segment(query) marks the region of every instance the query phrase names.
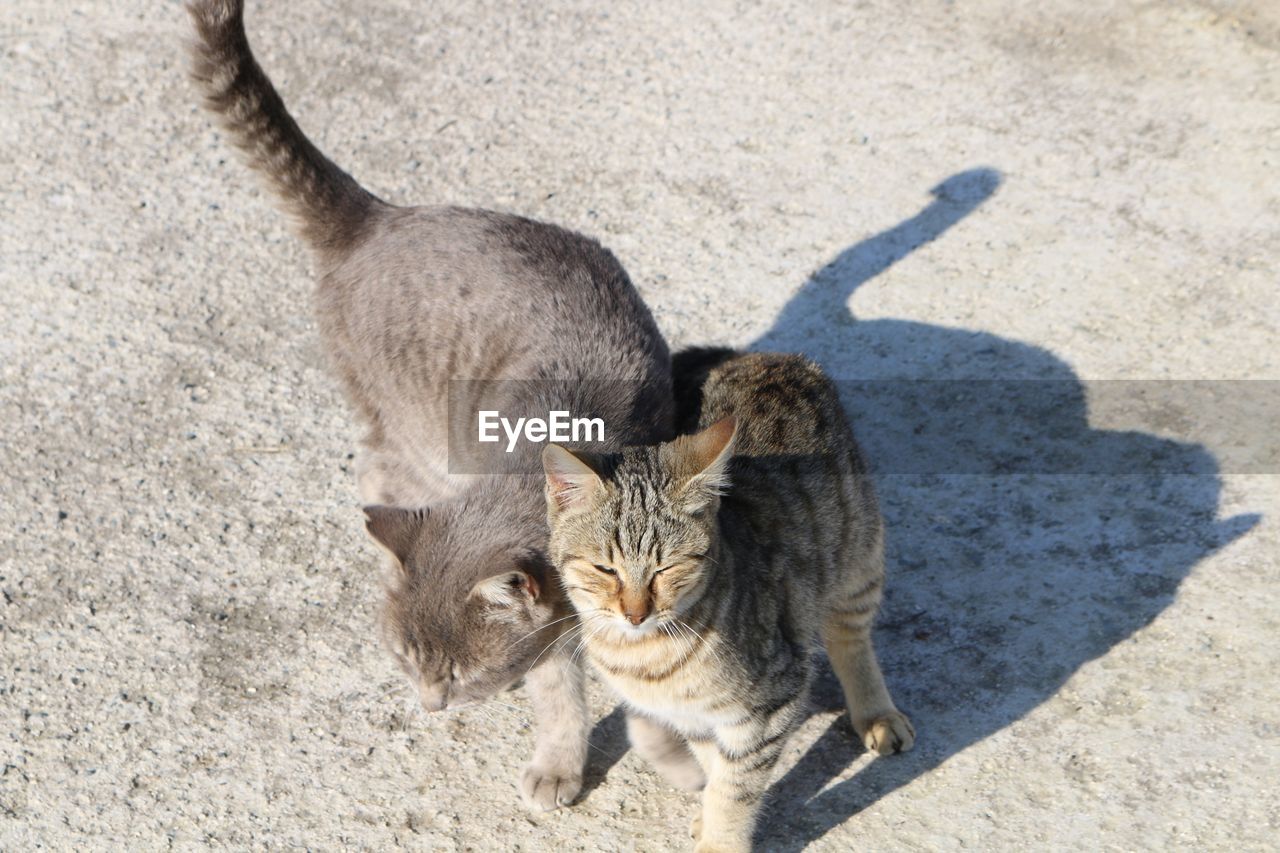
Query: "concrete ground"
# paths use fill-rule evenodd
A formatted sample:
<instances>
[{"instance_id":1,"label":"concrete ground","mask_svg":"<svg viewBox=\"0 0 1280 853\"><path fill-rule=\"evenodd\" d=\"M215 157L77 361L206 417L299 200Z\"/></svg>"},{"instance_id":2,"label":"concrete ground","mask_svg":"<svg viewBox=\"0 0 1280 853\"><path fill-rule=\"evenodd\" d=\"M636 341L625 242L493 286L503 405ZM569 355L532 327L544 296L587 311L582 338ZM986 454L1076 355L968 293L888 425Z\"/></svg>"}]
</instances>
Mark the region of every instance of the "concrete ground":
<instances>
[{"instance_id":1,"label":"concrete ground","mask_svg":"<svg viewBox=\"0 0 1280 853\"><path fill-rule=\"evenodd\" d=\"M341 164L389 201L448 202L515 210L599 236L630 270L674 346L711 342L808 351L840 378L1053 379L1062 399L1028 419L1003 406L1010 383L942 387L920 407L891 393L874 405L846 385L851 414L880 474L890 535L890 584L878 640L892 690L919 730L914 753L875 761L844 729L829 677L788 752L760 835L760 848L791 849L1267 849L1280 833L1280 463L1238 453L1252 439L1275 441L1265 418L1231 435L1197 426L1219 410L1178 403L1180 383L1099 383L1099 380L1218 380L1211 388L1228 403L1280 379L1280 13L1274 3L253 2L250 36L303 126ZM408 714L400 678L372 630L379 556L364 539L351 470L357 428L326 369L309 307L308 257L197 105L185 74L180 3L8 0L0 11L0 849L316 848L666 850L683 848L695 797L670 791L627 750L610 701L599 689L588 791L576 808L530 815L518 804L513 781L531 746L527 699L518 691L474 711ZM1136 412L1123 404L1146 388L1174 389L1172 402Z\"/></svg>"}]
</instances>

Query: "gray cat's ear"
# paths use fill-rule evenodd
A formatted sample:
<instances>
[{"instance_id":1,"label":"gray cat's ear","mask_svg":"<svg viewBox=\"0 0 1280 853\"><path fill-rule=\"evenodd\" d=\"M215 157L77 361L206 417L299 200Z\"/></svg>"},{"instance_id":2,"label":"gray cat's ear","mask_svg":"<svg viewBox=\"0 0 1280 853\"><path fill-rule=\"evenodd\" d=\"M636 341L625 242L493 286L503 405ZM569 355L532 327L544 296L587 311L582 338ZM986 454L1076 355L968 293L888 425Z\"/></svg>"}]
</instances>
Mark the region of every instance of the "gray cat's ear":
<instances>
[{"instance_id":1,"label":"gray cat's ear","mask_svg":"<svg viewBox=\"0 0 1280 853\"><path fill-rule=\"evenodd\" d=\"M513 570L479 581L472 589L470 595L500 606L513 606L525 601L536 601L540 594L540 586L532 574L519 570Z\"/></svg>"},{"instance_id":2,"label":"gray cat's ear","mask_svg":"<svg viewBox=\"0 0 1280 853\"><path fill-rule=\"evenodd\" d=\"M603 485L600 476L588 463L570 451L556 444L547 444L542 453L543 466L546 476L546 493L549 505L554 510L558 512L584 507Z\"/></svg>"},{"instance_id":3,"label":"gray cat's ear","mask_svg":"<svg viewBox=\"0 0 1280 853\"><path fill-rule=\"evenodd\" d=\"M376 505L363 508L366 515L366 529L371 538L386 550L404 567L427 513L426 509L410 510L386 506Z\"/></svg>"},{"instance_id":4,"label":"gray cat's ear","mask_svg":"<svg viewBox=\"0 0 1280 853\"><path fill-rule=\"evenodd\" d=\"M696 434L679 438L672 445L677 479L685 483L681 490L686 494L699 494L709 497L722 495L730 487L729 466L732 458L737 428L737 419L731 416L720 420Z\"/></svg>"}]
</instances>

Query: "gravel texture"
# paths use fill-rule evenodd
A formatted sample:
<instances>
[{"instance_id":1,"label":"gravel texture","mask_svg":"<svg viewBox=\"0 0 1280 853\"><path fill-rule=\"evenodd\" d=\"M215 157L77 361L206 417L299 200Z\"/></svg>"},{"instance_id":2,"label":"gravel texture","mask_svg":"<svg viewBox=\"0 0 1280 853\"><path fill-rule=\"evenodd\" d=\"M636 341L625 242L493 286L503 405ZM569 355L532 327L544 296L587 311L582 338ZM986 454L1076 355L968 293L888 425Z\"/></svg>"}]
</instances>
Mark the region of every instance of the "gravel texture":
<instances>
[{"instance_id":1,"label":"gravel texture","mask_svg":"<svg viewBox=\"0 0 1280 853\"><path fill-rule=\"evenodd\" d=\"M842 379L1054 379L1064 396L1027 423L999 405L1008 385L942 386L932 406L847 396L855 424L878 469L890 535L890 583L878 641L890 686L920 732L914 753L873 761L848 734L830 677L818 684L814 714L788 749L759 838L761 849L1265 849L1280 833L1277 649L1280 465L1234 465L1230 440L1196 427L1202 411L1094 409L1095 380L1280 379L1280 14L1272 2L1017 2L517 3L296 0L250 4L249 28L260 59L311 136L370 188L393 202L456 202L517 211L596 234L623 259L674 346L713 342L807 351ZM364 538L350 464L358 432L317 347L307 255L200 109L184 71L185 16L179 3L9 0L0 8L0 318L0 848L365 848L573 850L681 850L696 798L671 791L626 748L620 719L601 690L587 794L572 810L526 814L513 785L531 746L528 705L519 690L481 708L440 715L408 714L399 674L374 637L379 554ZM951 419L920 470L894 469L939 417ZM1263 384L1217 382L1226 396Z\"/></svg>"}]
</instances>

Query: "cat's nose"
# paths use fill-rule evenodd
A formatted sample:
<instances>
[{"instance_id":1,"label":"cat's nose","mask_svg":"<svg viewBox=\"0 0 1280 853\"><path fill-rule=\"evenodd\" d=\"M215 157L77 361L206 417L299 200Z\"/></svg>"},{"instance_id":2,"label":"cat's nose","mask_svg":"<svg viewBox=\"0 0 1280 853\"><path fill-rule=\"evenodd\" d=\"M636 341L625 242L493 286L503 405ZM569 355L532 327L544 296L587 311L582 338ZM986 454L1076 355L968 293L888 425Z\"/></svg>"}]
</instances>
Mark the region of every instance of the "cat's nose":
<instances>
[{"instance_id":1,"label":"cat's nose","mask_svg":"<svg viewBox=\"0 0 1280 853\"><path fill-rule=\"evenodd\" d=\"M632 625L640 625L650 615L648 610L642 611L628 611L624 614Z\"/></svg>"},{"instance_id":2,"label":"cat's nose","mask_svg":"<svg viewBox=\"0 0 1280 853\"><path fill-rule=\"evenodd\" d=\"M420 701L425 710L433 712L442 710L446 708L448 703L448 688L437 685L420 687Z\"/></svg>"}]
</instances>

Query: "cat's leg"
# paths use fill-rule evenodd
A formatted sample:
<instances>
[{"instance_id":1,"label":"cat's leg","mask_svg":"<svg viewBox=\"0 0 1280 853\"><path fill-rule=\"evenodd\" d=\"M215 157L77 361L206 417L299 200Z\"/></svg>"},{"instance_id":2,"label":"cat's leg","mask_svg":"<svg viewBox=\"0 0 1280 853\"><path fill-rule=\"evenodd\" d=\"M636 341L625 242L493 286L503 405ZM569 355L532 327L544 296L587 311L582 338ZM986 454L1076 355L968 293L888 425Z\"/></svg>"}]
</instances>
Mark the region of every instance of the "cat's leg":
<instances>
[{"instance_id":1,"label":"cat's leg","mask_svg":"<svg viewBox=\"0 0 1280 853\"><path fill-rule=\"evenodd\" d=\"M708 778L708 784L710 784L712 771L718 759L718 751L713 737L702 738L689 738L688 743L691 752ZM702 850L700 846L703 826L703 815L706 808L707 792L704 786L704 792L697 811L690 821L689 833L695 845L695 849Z\"/></svg>"},{"instance_id":2,"label":"cat's leg","mask_svg":"<svg viewBox=\"0 0 1280 853\"><path fill-rule=\"evenodd\" d=\"M808 691L802 687L783 700L783 704L775 708L754 709L747 723L719 728L714 738L703 740L689 739L690 748L708 774L700 814L694 818L690 829L695 841L694 853L747 853L750 849L758 814L771 781L773 771L789 737L802 721L808 700Z\"/></svg>"},{"instance_id":3,"label":"cat's leg","mask_svg":"<svg viewBox=\"0 0 1280 853\"><path fill-rule=\"evenodd\" d=\"M357 452L354 468L361 501L367 505L377 505L411 507L416 505L410 501L413 488L407 488L398 473L394 457L384 451L365 448Z\"/></svg>"},{"instance_id":4,"label":"cat's leg","mask_svg":"<svg viewBox=\"0 0 1280 853\"><path fill-rule=\"evenodd\" d=\"M590 722L582 667L568 655L553 653L528 672L526 682L535 713L535 747L533 759L524 771L521 781L521 795L530 809L549 810L571 804L580 793L587 754Z\"/></svg>"},{"instance_id":5,"label":"cat's leg","mask_svg":"<svg viewBox=\"0 0 1280 853\"><path fill-rule=\"evenodd\" d=\"M414 508L435 506L452 498L455 491L447 479L431 472L416 470L393 450L368 447L357 452L354 468L361 500L366 505L381 505Z\"/></svg>"},{"instance_id":6,"label":"cat's leg","mask_svg":"<svg viewBox=\"0 0 1280 853\"><path fill-rule=\"evenodd\" d=\"M629 741L638 754L651 764L668 782L679 789L692 791L701 789L706 783L705 773L691 751L686 741L679 735L665 726L640 715L627 714L627 728Z\"/></svg>"},{"instance_id":7,"label":"cat's leg","mask_svg":"<svg viewBox=\"0 0 1280 853\"><path fill-rule=\"evenodd\" d=\"M391 494L390 478L388 472L390 457L385 431L377 414L377 409L369 403L353 372L340 369L349 395L368 420L368 428L354 457L354 472L361 501L366 505L398 505Z\"/></svg>"},{"instance_id":8,"label":"cat's leg","mask_svg":"<svg viewBox=\"0 0 1280 853\"><path fill-rule=\"evenodd\" d=\"M876 580L833 605L821 632L833 668L842 686L853 727L868 749L882 755L911 750L916 733L908 718L896 709L887 689L872 645L871 628L879 603L881 582Z\"/></svg>"}]
</instances>

